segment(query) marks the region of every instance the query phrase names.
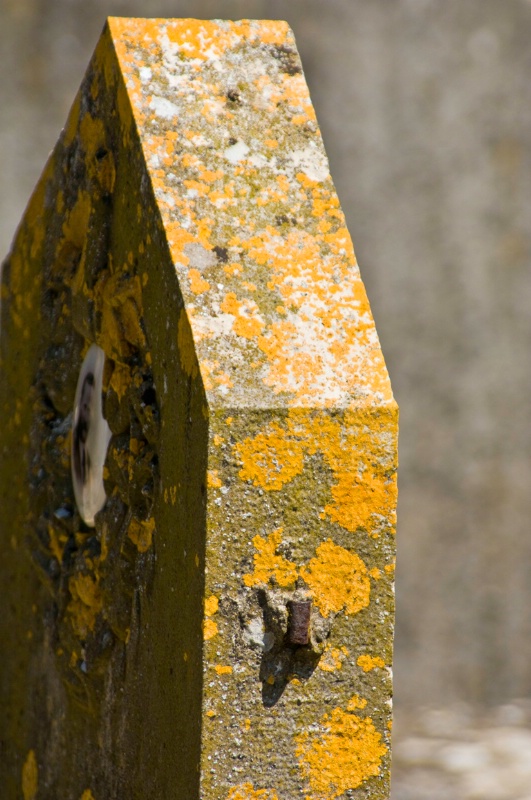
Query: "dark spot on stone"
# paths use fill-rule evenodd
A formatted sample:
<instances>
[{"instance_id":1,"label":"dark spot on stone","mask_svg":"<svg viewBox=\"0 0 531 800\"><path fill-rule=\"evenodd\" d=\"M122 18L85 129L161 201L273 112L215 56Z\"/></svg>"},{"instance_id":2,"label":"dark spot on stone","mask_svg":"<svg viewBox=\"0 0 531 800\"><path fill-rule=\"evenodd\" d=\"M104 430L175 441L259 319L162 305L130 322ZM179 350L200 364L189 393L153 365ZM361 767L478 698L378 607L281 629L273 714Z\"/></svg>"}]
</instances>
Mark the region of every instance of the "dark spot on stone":
<instances>
[{"instance_id":1,"label":"dark spot on stone","mask_svg":"<svg viewBox=\"0 0 531 800\"><path fill-rule=\"evenodd\" d=\"M300 74L303 71L296 50L284 45L276 45L270 49L273 57L280 61L281 69L286 73L290 75Z\"/></svg>"},{"instance_id":2,"label":"dark spot on stone","mask_svg":"<svg viewBox=\"0 0 531 800\"><path fill-rule=\"evenodd\" d=\"M216 246L213 249L218 259L222 263L228 263L228 249L224 247Z\"/></svg>"},{"instance_id":3,"label":"dark spot on stone","mask_svg":"<svg viewBox=\"0 0 531 800\"><path fill-rule=\"evenodd\" d=\"M237 143L237 139L233 137L230 137L229 140L229 145L232 146L236 144Z\"/></svg>"},{"instance_id":4,"label":"dark spot on stone","mask_svg":"<svg viewBox=\"0 0 531 800\"><path fill-rule=\"evenodd\" d=\"M280 227L280 226L285 225L295 225L298 223L294 217L289 218L287 215L278 215L275 219L276 225Z\"/></svg>"},{"instance_id":5,"label":"dark spot on stone","mask_svg":"<svg viewBox=\"0 0 531 800\"><path fill-rule=\"evenodd\" d=\"M95 156L98 161L100 161L108 154L108 150L103 147L101 147L96 151Z\"/></svg>"},{"instance_id":6,"label":"dark spot on stone","mask_svg":"<svg viewBox=\"0 0 531 800\"><path fill-rule=\"evenodd\" d=\"M231 102L236 103L240 103L241 101L241 97L239 92L235 89L230 89L227 94L227 97Z\"/></svg>"},{"instance_id":7,"label":"dark spot on stone","mask_svg":"<svg viewBox=\"0 0 531 800\"><path fill-rule=\"evenodd\" d=\"M156 392L153 386L149 386L143 391L141 399L143 404L150 406L156 404Z\"/></svg>"}]
</instances>

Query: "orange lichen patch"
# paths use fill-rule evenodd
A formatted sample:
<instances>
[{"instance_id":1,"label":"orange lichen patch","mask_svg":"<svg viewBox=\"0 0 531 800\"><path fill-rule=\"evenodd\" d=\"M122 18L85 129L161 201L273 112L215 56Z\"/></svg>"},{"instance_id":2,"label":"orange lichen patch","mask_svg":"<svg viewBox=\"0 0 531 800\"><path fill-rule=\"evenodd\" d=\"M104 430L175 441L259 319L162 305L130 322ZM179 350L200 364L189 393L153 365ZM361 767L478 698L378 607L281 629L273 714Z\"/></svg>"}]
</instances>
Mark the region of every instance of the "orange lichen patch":
<instances>
[{"instance_id":1,"label":"orange lichen patch","mask_svg":"<svg viewBox=\"0 0 531 800\"><path fill-rule=\"evenodd\" d=\"M210 597L205 600L205 612L206 616L211 616L217 612L219 607L219 600L215 595L211 595Z\"/></svg>"},{"instance_id":2,"label":"orange lichen patch","mask_svg":"<svg viewBox=\"0 0 531 800\"><path fill-rule=\"evenodd\" d=\"M347 705L347 711L354 711L360 709L364 709L367 705L367 700L358 696L359 695L354 695L350 700Z\"/></svg>"},{"instance_id":3,"label":"orange lichen patch","mask_svg":"<svg viewBox=\"0 0 531 800\"><path fill-rule=\"evenodd\" d=\"M99 577L88 574L77 574L69 579L68 585L71 597L67 607L67 612L70 616L73 629L80 639L85 639L89 632L94 630L96 619L103 607L103 598L99 584Z\"/></svg>"},{"instance_id":4,"label":"orange lichen patch","mask_svg":"<svg viewBox=\"0 0 531 800\"><path fill-rule=\"evenodd\" d=\"M144 521L140 521L133 518L130 523L128 529L127 534L136 546L139 552L144 553L152 546L153 535L155 531L155 520L152 518Z\"/></svg>"},{"instance_id":5,"label":"orange lichen patch","mask_svg":"<svg viewBox=\"0 0 531 800\"><path fill-rule=\"evenodd\" d=\"M258 535L253 538L253 544L257 551L254 556L254 573L244 575L244 582L246 586L250 587L262 584L267 584L273 576L278 585L285 588L293 585L297 578L297 569L295 564L276 552L281 542L283 529L279 528L269 535L267 540Z\"/></svg>"},{"instance_id":6,"label":"orange lichen patch","mask_svg":"<svg viewBox=\"0 0 531 800\"><path fill-rule=\"evenodd\" d=\"M219 370L219 361L212 362L208 360L203 360L200 365L204 385L207 390L213 389L217 386L224 386L228 388L232 387L233 383L229 375L225 372Z\"/></svg>"},{"instance_id":7,"label":"orange lichen patch","mask_svg":"<svg viewBox=\"0 0 531 800\"><path fill-rule=\"evenodd\" d=\"M321 735L305 732L295 737L296 753L303 778L307 781L309 791L306 800L333 800L343 795L346 791L355 789L368 779L379 774L382 758L387 752L387 747L383 744L381 734L376 730L370 717L363 718L337 707L328 715L324 715L321 721L322 731Z\"/></svg>"},{"instance_id":8,"label":"orange lichen patch","mask_svg":"<svg viewBox=\"0 0 531 800\"><path fill-rule=\"evenodd\" d=\"M184 250L187 244L195 242L196 237L182 226L179 222L175 222L168 220L165 225L166 233L171 250L172 259L175 263L179 263L185 265L189 265L189 258L185 255Z\"/></svg>"},{"instance_id":9,"label":"orange lichen patch","mask_svg":"<svg viewBox=\"0 0 531 800\"><path fill-rule=\"evenodd\" d=\"M215 665L214 668L215 672L219 675L225 675L230 674L234 671L233 670L232 666L228 665Z\"/></svg>"},{"instance_id":10,"label":"orange lichen patch","mask_svg":"<svg viewBox=\"0 0 531 800\"><path fill-rule=\"evenodd\" d=\"M394 562L386 565L385 565L384 569L386 573L390 574L394 572L395 570L395 564Z\"/></svg>"},{"instance_id":11,"label":"orange lichen patch","mask_svg":"<svg viewBox=\"0 0 531 800\"><path fill-rule=\"evenodd\" d=\"M200 174L201 179L210 183L212 183L222 178L223 178L224 174L223 170L219 169L215 170L211 170L205 169Z\"/></svg>"},{"instance_id":12,"label":"orange lichen patch","mask_svg":"<svg viewBox=\"0 0 531 800\"><path fill-rule=\"evenodd\" d=\"M38 767L35 752L32 748L28 753L22 769L22 791L24 800L35 800L38 789Z\"/></svg>"},{"instance_id":13,"label":"orange lichen patch","mask_svg":"<svg viewBox=\"0 0 531 800\"><path fill-rule=\"evenodd\" d=\"M369 575L375 580L380 580L381 576L381 572L379 568L374 568L369 571Z\"/></svg>"},{"instance_id":14,"label":"orange lichen patch","mask_svg":"<svg viewBox=\"0 0 531 800\"><path fill-rule=\"evenodd\" d=\"M211 488L219 488L222 486L222 482L218 475L218 470L208 470L207 477L207 485Z\"/></svg>"},{"instance_id":15,"label":"orange lichen patch","mask_svg":"<svg viewBox=\"0 0 531 800\"><path fill-rule=\"evenodd\" d=\"M341 669L345 658L348 657L349 653L348 649L344 646L340 648L334 648L330 646L327 646L321 658L318 663L319 668L323 671L328 672L333 672Z\"/></svg>"},{"instance_id":16,"label":"orange lichen patch","mask_svg":"<svg viewBox=\"0 0 531 800\"><path fill-rule=\"evenodd\" d=\"M86 789L83 793L80 799L81 800L95 800L94 796L91 791L90 789Z\"/></svg>"},{"instance_id":17,"label":"orange lichen patch","mask_svg":"<svg viewBox=\"0 0 531 800\"><path fill-rule=\"evenodd\" d=\"M377 656L373 657L367 654L358 657L356 664L361 667L364 672L368 672L376 668L381 668L385 667L385 663L383 659Z\"/></svg>"},{"instance_id":18,"label":"orange lichen patch","mask_svg":"<svg viewBox=\"0 0 531 800\"><path fill-rule=\"evenodd\" d=\"M278 796L273 790L263 789L254 789L253 783L247 782L245 784L241 784L230 789L228 794L226 800L278 800Z\"/></svg>"},{"instance_id":19,"label":"orange lichen patch","mask_svg":"<svg viewBox=\"0 0 531 800\"><path fill-rule=\"evenodd\" d=\"M355 614L368 606L370 598L370 583L366 567L362 560L356 555L335 544L329 539L318 546L315 556L306 567L301 568L300 574L311 589L314 600L323 616L327 617L331 612L336 613L344 609L348 613Z\"/></svg>"},{"instance_id":20,"label":"orange lichen patch","mask_svg":"<svg viewBox=\"0 0 531 800\"><path fill-rule=\"evenodd\" d=\"M333 402L352 392L362 399L377 395L385 402L392 401L387 375L380 353L368 302L363 285L357 274L350 275L356 263L351 241L345 227L317 235L299 228L282 234L278 229L268 226L247 240L238 237L238 243L259 266L267 266L271 274L267 289L279 295L291 313L285 322L270 320L257 344L268 357L269 369L264 382L276 392L291 391L295 394L294 402L328 401ZM321 216L325 213L336 214L337 198L301 173L301 179L313 193L314 214ZM285 176L276 177L283 191L289 191L289 182ZM266 185L257 201L266 203L269 190Z\"/></svg>"},{"instance_id":21,"label":"orange lichen patch","mask_svg":"<svg viewBox=\"0 0 531 800\"><path fill-rule=\"evenodd\" d=\"M281 489L283 485L289 482L297 475L301 473L303 468L304 442L290 436L288 431L275 422L271 422L267 429L267 433L261 433L253 438L247 438L242 442L235 445L236 452L243 465L238 475L244 480L252 480L255 486L259 486L265 489Z\"/></svg>"},{"instance_id":22,"label":"orange lichen patch","mask_svg":"<svg viewBox=\"0 0 531 800\"><path fill-rule=\"evenodd\" d=\"M210 192L210 188L207 184L200 182L196 180L188 180L190 179L182 181L187 188L195 191L201 197L207 196Z\"/></svg>"},{"instance_id":23,"label":"orange lichen patch","mask_svg":"<svg viewBox=\"0 0 531 800\"><path fill-rule=\"evenodd\" d=\"M234 293L230 292L225 297L221 305L221 310L226 313L235 317L232 327L234 333L247 339L252 339L260 335L264 327L264 323L258 312L258 306L253 300L245 299L239 301Z\"/></svg>"},{"instance_id":24,"label":"orange lichen patch","mask_svg":"<svg viewBox=\"0 0 531 800\"><path fill-rule=\"evenodd\" d=\"M205 640L209 640L216 636L218 632L218 627L216 622L210 619L205 619L203 625L203 634Z\"/></svg>"},{"instance_id":25,"label":"orange lichen patch","mask_svg":"<svg viewBox=\"0 0 531 800\"><path fill-rule=\"evenodd\" d=\"M204 280L199 270L195 269L190 269L188 272L188 277L190 281L190 285L191 291L196 294L200 294L211 289L209 281Z\"/></svg>"},{"instance_id":26,"label":"orange lichen patch","mask_svg":"<svg viewBox=\"0 0 531 800\"><path fill-rule=\"evenodd\" d=\"M291 410L283 426L274 421L261 433L235 445L235 450L242 464L239 474L243 480L252 480L255 485L267 490L277 490L303 472L305 455L310 456L320 451L333 474L335 483L331 487L332 502L326 505L322 513L352 532L362 527L376 537L382 520L394 521L396 502L396 455L390 448L389 440L383 425L389 412L374 413L369 411L355 412L347 410L343 422L321 412L314 414L309 411Z\"/></svg>"},{"instance_id":27,"label":"orange lichen patch","mask_svg":"<svg viewBox=\"0 0 531 800\"><path fill-rule=\"evenodd\" d=\"M203 624L203 629L204 639L208 640L214 637L218 632L218 628L217 623L209 618L218 612L219 604L219 599L214 595L212 595L205 600L205 618Z\"/></svg>"}]
</instances>

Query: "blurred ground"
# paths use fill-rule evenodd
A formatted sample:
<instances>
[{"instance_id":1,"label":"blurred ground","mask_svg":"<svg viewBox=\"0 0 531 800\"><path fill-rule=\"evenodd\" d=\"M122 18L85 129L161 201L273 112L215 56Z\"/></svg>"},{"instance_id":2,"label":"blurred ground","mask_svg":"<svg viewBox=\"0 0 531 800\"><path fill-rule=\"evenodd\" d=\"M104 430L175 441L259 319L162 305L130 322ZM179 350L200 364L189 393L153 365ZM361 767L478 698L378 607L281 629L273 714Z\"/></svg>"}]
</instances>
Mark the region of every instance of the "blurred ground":
<instances>
[{"instance_id":1,"label":"blurred ground","mask_svg":"<svg viewBox=\"0 0 531 800\"><path fill-rule=\"evenodd\" d=\"M393 753L392 800L531 800L531 700L521 700L487 711L479 712L464 704L433 711L418 710L414 716L399 713L394 727L395 739Z\"/></svg>"}]
</instances>

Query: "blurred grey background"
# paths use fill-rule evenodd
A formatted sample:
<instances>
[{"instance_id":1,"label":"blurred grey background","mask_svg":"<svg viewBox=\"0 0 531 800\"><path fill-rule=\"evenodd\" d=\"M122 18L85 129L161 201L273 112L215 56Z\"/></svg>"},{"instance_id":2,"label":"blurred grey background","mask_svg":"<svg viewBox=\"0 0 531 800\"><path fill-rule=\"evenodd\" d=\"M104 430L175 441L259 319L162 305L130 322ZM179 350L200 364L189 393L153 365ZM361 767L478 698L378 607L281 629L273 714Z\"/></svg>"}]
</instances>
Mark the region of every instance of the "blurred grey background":
<instances>
[{"instance_id":1,"label":"blurred grey background","mask_svg":"<svg viewBox=\"0 0 531 800\"><path fill-rule=\"evenodd\" d=\"M531 0L123 0L0 0L0 251L5 254L30 193L63 124L107 15L284 18L294 29L340 197L354 242L401 412L400 487L397 584L396 699L399 721L422 706L487 708L531 696L531 368Z\"/></svg>"}]
</instances>

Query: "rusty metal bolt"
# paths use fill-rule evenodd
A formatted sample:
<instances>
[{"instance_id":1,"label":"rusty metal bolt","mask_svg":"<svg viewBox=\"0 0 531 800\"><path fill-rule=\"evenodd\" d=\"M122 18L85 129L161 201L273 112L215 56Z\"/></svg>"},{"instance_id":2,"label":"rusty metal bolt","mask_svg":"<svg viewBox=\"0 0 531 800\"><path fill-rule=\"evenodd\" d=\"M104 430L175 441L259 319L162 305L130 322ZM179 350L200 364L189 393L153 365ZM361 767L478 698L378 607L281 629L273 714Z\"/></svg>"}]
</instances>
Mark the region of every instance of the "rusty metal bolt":
<instances>
[{"instance_id":1,"label":"rusty metal bolt","mask_svg":"<svg viewBox=\"0 0 531 800\"><path fill-rule=\"evenodd\" d=\"M290 601L289 605L288 640L291 645L307 645L309 642L311 603L310 599L301 601Z\"/></svg>"}]
</instances>

